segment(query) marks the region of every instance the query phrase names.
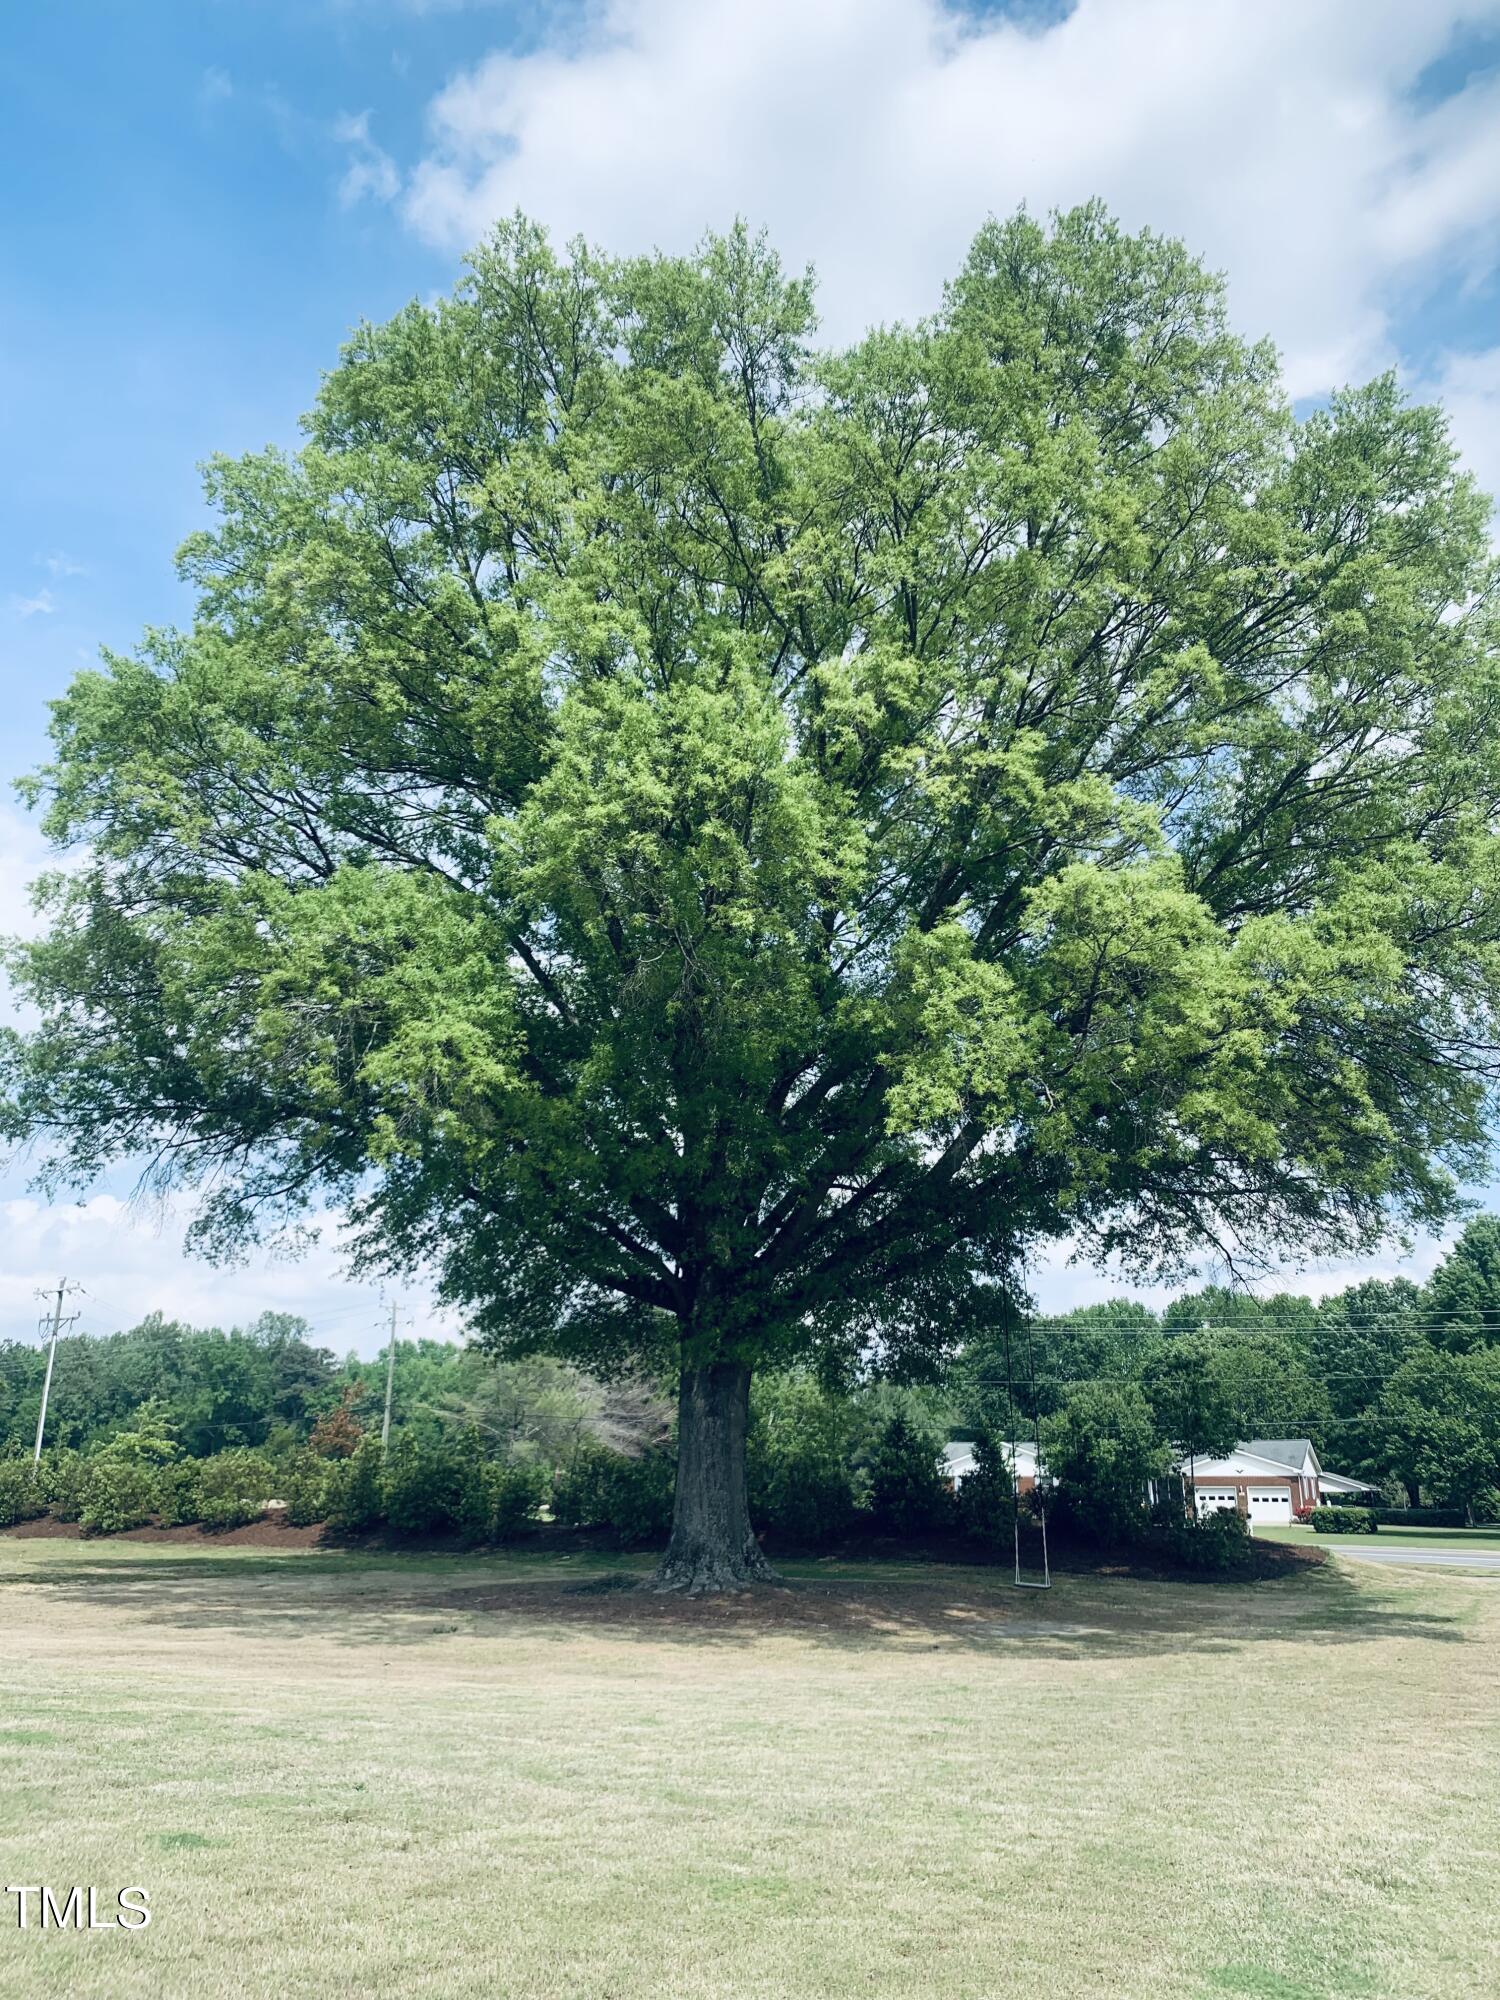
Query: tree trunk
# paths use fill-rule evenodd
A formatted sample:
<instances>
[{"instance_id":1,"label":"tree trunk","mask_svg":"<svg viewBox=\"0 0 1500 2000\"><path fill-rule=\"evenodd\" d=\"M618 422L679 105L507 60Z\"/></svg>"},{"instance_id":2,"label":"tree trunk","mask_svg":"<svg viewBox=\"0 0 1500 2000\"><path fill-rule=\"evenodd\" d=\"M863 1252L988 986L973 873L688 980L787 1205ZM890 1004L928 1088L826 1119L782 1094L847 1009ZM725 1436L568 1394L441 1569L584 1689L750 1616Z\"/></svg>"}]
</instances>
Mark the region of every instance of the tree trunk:
<instances>
[{"instance_id":1,"label":"tree trunk","mask_svg":"<svg viewBox=\"0 0 1500 2000\"><path fill-rule=\"evenodd\" d=\"M746 1478L746 1442L750 1370L742 1364L724 1362L682 1370L679 1393L678 1459L672 1531L668 1547L653 1580L654 1589L696 1595L747 1588L776 1579L755 1539L749 1519Z\"/></svg>"}]
</instances>

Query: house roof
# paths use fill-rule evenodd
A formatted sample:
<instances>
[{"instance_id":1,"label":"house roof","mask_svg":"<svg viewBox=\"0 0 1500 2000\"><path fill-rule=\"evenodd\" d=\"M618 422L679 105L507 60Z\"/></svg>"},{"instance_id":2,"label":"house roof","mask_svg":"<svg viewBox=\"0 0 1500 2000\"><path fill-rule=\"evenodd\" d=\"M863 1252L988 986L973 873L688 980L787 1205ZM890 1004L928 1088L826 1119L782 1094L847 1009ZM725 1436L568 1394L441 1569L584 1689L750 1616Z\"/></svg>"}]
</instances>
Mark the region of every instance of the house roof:
<instances>
[{"instance_id":1,"label":"house roof","mask_svg":"<svg viewBox=\"0 0 1500 2000\"><path fill-rule=\"evenodd\" d=\"M1243 1441L1236 1449L1264 1459L1269 1459L1283 1464L1295 1471L1316 1474L1320 1468L1316 1452L1310 1439L1304 1438L1284 1439L1251 1439Z\"/></svg>"},{"instance_id":2,"label":"house roof","mask_svg":"<svg viewBox=\"0 0 1500 2000\"><path fill-rule=\"evenodd\" d=\"M1024 1441L1002 1442L998 1445L1002 1457L1021 1476L1036 1476L1036 1448L1034 1443ZM942 1456L944 1469L951 1474L965 1474L973 1470L976 1464L976 1447L973 1441L962 1440L950 1442L944 1446Z\"/></svg>"},{"instance_id":3,"label":"house roof","mask_svg":"<svg viewBox=\"0 0 1500 2000\"><path fill-rule=\"evenodd\" d=\"M1232 1452L1221 1458L1198 1457L1192 1463L1192 1473L1198 1482L1240 1477L1262 1479L1300 1474L1335 1492L1367 1492L1377 1490L1367 1483L1329 1472L1323 1468L1309 1439L1270 1440L1255 1439L1239 1443ZM1189 1467L1185 1461L1179 1469L1188 1473Z\"/></svg>"},{"instance_id":4,"label":"house roof","mask_svg":"<svg viewBox=\"0 0 1500 2000\"><path fill-rule=\"evenodd\" d=\"M1320 1487L1339 1492L1378 1492L1380 1488L1371 1482L1358 1480L1346 1476L1320 1471L1319 1476Z\"/></svg>"}]
</instances>

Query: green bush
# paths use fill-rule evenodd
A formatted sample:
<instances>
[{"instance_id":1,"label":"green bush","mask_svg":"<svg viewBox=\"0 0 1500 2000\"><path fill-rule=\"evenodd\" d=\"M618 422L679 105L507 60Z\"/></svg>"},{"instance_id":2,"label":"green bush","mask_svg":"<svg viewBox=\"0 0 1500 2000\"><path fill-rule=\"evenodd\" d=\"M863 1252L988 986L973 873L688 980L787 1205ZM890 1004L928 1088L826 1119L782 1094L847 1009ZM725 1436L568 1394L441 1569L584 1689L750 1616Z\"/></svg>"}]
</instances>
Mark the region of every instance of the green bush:
<instances>
[{"instance_id":1,"label":"green bush","mask_svg":"<svg viewBox=\"0 0 1500 2000\"><path fill-rule=\"evenodd\" d=\"M1343 1506L1321 1506L1312 1510L1309 1518L1315 1533L1330 1535L1375 1534L1379 1528L1375 1509L1365 1507Z\"/></svg>"},{"instance_id":2,"label":"green bush","mask_svg":"<svg viewBox=\"0 0 1500 2000\"><path fill-rule=\"evenodd\" d=\"M50 1512L58 1521L77 1522L82 1509L84 1490L91 1462L81 1453L70 1448L60 1447L43 1453L41 1464L42 1485Z\"/></svg>"},{"instance_id":3,"label":"green bush","mask_svg":"<svg viewBox=\"0 0 1500 2000\"><path fill-rule=\"evenodd\" d=\"M844 1539L854 1527L858 1510L849 1466L812 1448L783 1455L766 1477L758 1495L752 1492L752 1517L757 1527L764 1527L783 1541L809 1548L822 1546Z\"/></svg>"},{"instance_id":4,"label":"green bush","mask_svg":"<svg viewBox=\"0 0 1500 2000\"><path fill-rule=\"evenodd\" d=\"M1174 1512L1168 1517L1156 1516L1138 1542L1143 1552L1159 1556L1184 1569L1207 1575L1240 1573L1252 1567L1256 1558L1248 1522L1238 1514L1224 1509L1200 1517Z\"/></svg>"},{"instance_id":5,"label":"green bush","mask_svg":"<svg viewBox=\"0 0 1500 2000\"><path fill-rule=\"evenodd\" d=\"M882 1533L920 1536L953 1524L954 1500L944 1483L939 1465L939 1449L935 1438L899 1411L888 1421L871 1458L869 1510L874 1524Z\"/></svg>"},{"instance_id":6,"label":"green bush","mask_svg":"<svg viewBox=\"0 0 1500 2000\"><path fill-rule=\"evenodd\" d=\"M202 1462L190 1459L159 1467L156 1474L157 1507L156 1512L159 1524L165 1527L195 1524L199 1521L199 1473Z\"/></svg>"},{"instance_id":7,"label":"green bush","mask_svg":"<svg viewBox=\"0 0 1500 2000\"><path fill-rule=\"evenodd\" d=\"M44 1484L30 1457L0 1458L0 1527L7 1527L22 1521L40 1516L48 1510Z\"/></svg>"},{"instance_id":8,"label":"green bush","mask_svg":"<svg viewBox=\"0 0 1500 2000\"><path fill-rule=\"evenodd\" d=\"M956 1488L955 1507L959 1531L970 1541L989 1547L1013 1544L1016 1520L1014 1489L1010 1470L999 1441L985 1434L974 1440L975 1467Z\"/></svg>"},{"instance_id":9,"label":"green bush","mask_svg":"<svg viewBox=\"0 0 1500 2000\"><path fill-rule=\"evenodd\" d=\"M177 1440L177 1428L165 1399L153 1397L138 1405L132 1413L128 1427L120 1429L101 1447L101 1454L154 1467L170 1463L181 1455L181 1448Z\"/></svg>"},{"instance_id":10,"label":"green bush","mask_svg":"<svg viewBox=\"0 0 1500 2000\"><path fill-rule=\"evenodd\" d=\"M536 1461L493 1462L475 1458L463 1482L462 1514L458 1524L466 1540L481 1543L501 1542L516 1538L534 1524L547 1486L547 1474Z\"/></svg>"},{"instance_id":11,"label":"green bush","mask_svg":"<svg viewBox=\"0 0 1500 2000\"><path fill-rule=\"evenodd\" d=\"M1041 1439L1046 1468L1056 1484L1058 1511L1084 1536L1104 1543L1136 1541L1147 1529L1146 1495L1149 1483L1168 1472L1171 1452L1157 1430L1155 1417L1138 1385L1088 1382L1067 1390L1057 1410L1042 1420Z\"/></svg>"},{"instance_id":12,"label":"green bush","mask_svg":"<svg viewBox=\"0 0 1500 2000\"><path fill-rule=\"evenodd\" d=\"M197 1473L197 1518L206 1529L222 1531L258 1521L264 1515L264 1503L277 1495L277 1468L264 1454L247 1448L234 1448L199 1461Z\"/></svg>"},{"instance_id":13,"label":"green bush","mask_svg":"<svg viewBox=\"0 0 1500 2000\"><path fill-rule=\"evenodd\" d=\"M554 1488L553 1511L556 1519L565 1526L608 1528L625 1547L662 1540L670 1529L676 1463L667 1452L649 1451L633 1458L590 1441L581 1445L570 1464L559 1474Z\"/></svg>"},{"instance_id":14,"label":"green bush","mask_svg":"<svg viewBox=\"0 0 1500 2000\"><path fill-rule=\"evenodd\" d=\"M441 1534L462 1526L466 1513L467 1487L474 1477L455 1450L444 1444L419 1443L409 1432L395 1434L385 1457L381 1486L384 1515L387 1525L397 1533L411 1535Z\"/></svg>"},{"instance_id":15,"label":"green bush","mask_svg":"<svg viewBox=\"0 0 1500 2000\"><path fill-rule=\"evenodd\" d=\"M758 1383L753 1391L747 1458L750 1510L754 1525L787 1542L806 1547L822 1546L845 1537L855 1523L856 1503L852 1472L849 1412L846 1400L827 1393L808 1375L792 1374Z\"/></svg>"},{"instance_id":16,"label":"green bush","mask_svg":"<svg viewBox=\"0 0 1500 2000\"><path fill-rule=\"evenodd\" d=\"M89 1535L118 1533L145 1524L156 1511L157 1495L156 1468L143 1459L117 1456L106 1450L90 1460L83 1484L79 1517L82 1530Z\"/></svg>"},{"instance_id":17,"label":"green bush","mask_svg":"<svg viewBox=\"0 0 1500 2000\"><path fill-rule=\"evenodd\" d=\"M277 1496L285 1501L288 1521L294 1526L311 1526L327 1519L330 1483L329 1460L309 1449L303 1449L287 1455L278 1469Z\"/></svg>"},{"instance_id":18,"label":"green bush","mask_svg":"<svg viewBox=\"0 0 1500 2000\"><path fill-rule=\"evenodd\" d=\"M379 1527L384 1521L382 1470L383 1451L377 1438L366 1437L351 1456L329 1461L327 1480L327 1521L332 1528L341 1533L360 1533Z\"/></svg>"}]
</instances>

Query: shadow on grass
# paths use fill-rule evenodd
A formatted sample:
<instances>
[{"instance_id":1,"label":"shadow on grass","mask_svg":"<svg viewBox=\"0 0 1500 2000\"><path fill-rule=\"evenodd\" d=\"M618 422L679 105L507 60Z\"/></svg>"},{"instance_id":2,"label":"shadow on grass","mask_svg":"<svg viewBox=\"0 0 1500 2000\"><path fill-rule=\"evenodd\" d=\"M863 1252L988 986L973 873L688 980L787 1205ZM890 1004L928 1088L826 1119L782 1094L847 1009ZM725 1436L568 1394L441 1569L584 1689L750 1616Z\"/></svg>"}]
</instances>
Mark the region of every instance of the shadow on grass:
<instances>
[{"instance_id":1,"label":"shadow on grass","mask_svg":"<svg viewBox=\"0 0 1500 2000\"><path fill-rule=\"evenodd\" d=\"M1375 1579L1334 1566L1310 1566L1275 1582L1246 1585L1072 1573L1059 1576L1050 1592L1015 1590L1003 1568L904 1562L788 1561L783 1585L744 1595L690 1601L631 1587L649 1574L652 1558L588 1554L571 1557L302 1554L293 1558L132 1556L121 1552L28 1564L11 1572L5 1583L40 1588L63 1619L69 1606L114 1610L153 1625L273 1640L317 1639L351 1647L412 1647L458 1636L492 1641L515 1635L566 1643L580 1633L694 1647L738 1648L770 1636L846 1651L931 1650L1067 1659L1176 1653L1235 1654L1270 1640L1337 1647L1397 1639L1453 1644L1469 1639L1470 1608L1431 1603L1431 1579Z\"/></svg>"}]
</instances>

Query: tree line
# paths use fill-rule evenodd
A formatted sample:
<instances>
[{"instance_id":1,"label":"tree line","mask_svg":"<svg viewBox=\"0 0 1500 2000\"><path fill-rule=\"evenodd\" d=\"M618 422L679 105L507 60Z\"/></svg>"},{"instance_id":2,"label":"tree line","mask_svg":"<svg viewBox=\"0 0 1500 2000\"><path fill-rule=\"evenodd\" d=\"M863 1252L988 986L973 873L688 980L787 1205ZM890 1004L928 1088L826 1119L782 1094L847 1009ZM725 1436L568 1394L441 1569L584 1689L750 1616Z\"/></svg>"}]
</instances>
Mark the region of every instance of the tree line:
<instances>
[{"instance_id":1,"label":"tree line","mask_svg":"<svg viewBox=\"0 0 1500 2000\"><path fill-rule=\"evenodd\" d=\"M803 1542L837 1539L864 1515L916 1531L942 1524L938 1455L948 1438L1042 1438L1046 1460L1103 1532L1118 1530L1180 1453L1215 1454L1254 1437L1310 1436L1328 1468L1371 1479L1391 1504L1437 1505L1488 1518L1500 1512L1500 1219L1472 1220L1429 1282L1367 1279L1323 1300L1212 1287L1181 1294L1160 1311L1119 1298L1051 1317L1021 1317L971 1339L921 1386L865 1376L829 1382L802 1368L760 1378L751 1401L748 1440L752 1496L760 1513ZM193 1328L154 1314L130 1331L60 1340L47 1421L50 1447L90 1455L146 1433L164 1441L134 1455L195 1459L253 1450L276 1461L311 1444L321 1457L348 1458L381 1427L386 1359L335 1355L295 1316L268 1312L243 1329ZM400 1343L393 1424L412 1450L441 1456L461 1440L469 1457L576 1479L564 1511L650 1534L670 1496L676 1430L669 1380L628 1373L607 1384L547 1355L502 1362L478 1348L424 1338ZM0 1345L0 1457L30 1451L41 1390L45 1349L10 1341Z\"/></svg>"},{"instance_id":2,"label":"tree line","mask_svg":"<svg viewBox=\"0 0 1500 2000\"><path fill-rule=\"evenodd\" d=\"M972 1344L956 1367L964 1417L975 1427L1004 1434L1038 1425L1051 1440L1050 1466L1078 1487L1112 1485L1125 1495L1183 1453L1211 1456L1254 1438L1309 1437L1327 1469L1371 1480L1390 1504L1431 1505L1500 1518L1500 1219L1472 1219L1425 1286L1404 1278L1363 1280L1320 1301L1293 1292L1261 1296L1217 1286L1182 1294L1158 1313L1133 1300L1113 1299L1054 1318L1028 1320Z\"/></svg>"}]
</instances>

